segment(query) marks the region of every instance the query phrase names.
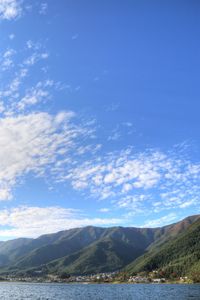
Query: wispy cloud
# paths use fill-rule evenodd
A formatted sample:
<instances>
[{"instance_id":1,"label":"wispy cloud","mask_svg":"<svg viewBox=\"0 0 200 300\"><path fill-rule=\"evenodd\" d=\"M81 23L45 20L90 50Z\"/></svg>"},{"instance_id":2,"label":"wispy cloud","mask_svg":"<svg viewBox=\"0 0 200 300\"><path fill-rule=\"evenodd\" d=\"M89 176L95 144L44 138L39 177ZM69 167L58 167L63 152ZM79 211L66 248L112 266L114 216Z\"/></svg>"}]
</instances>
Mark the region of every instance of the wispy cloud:
<instances>
[{"instance_id":1,"label":"wispy cloud","mask_svg":"<svg viewBox=\"0 0 200 300\"><path fill-rule=\"evenodd\" d=\"M115 225L122 221L116 218L89 218L83 214L78 210L71 209L58 207L34 207L20 206L22 207L13 208L9 210L6 209L0 212L0 236L8 238L19 237L36 237L42 234L46 234L68 229L76 227L81 227L89 225L104 226ZM4 229L1 229L3 225Z\"/></svg>"},{"instance_id":2,"label":"wispy cloud","mask_svg":"<svg viewBox=\"0 0 200 300\"><path fill-rule=\"evenodd\" d=\"M7 80L1 82L0 89L0 159L0 200L8 200L12 198L12 191L14 187L20 183L22 178L27 174L31 172L37 176L45 176L47 169L56 181L59 173L60 175L76 162L75 156L79 158L87 153L93 153L98 150L100 145L90 145L89 139L93 138L94 130L94 124L87 123L83 125L80 119L73 112L69 111L54 112L53 114L44 111L40 113L41 108L40 105L46 103L51 99L53 92L60 90L61 86L60 84L50 79L36 82L33 80L29 80L27 85L27 77L31 75L33 65L36 69L38 61L42 61L48 58L43 46L39 43L28 40L25 45L24 50L20 51L21 55L18 59L18 63L15 63L15 53L18 53L17 49L6 49L3 53L1 63L2 67L2 71L6 72L8 68L13 67L14 71L6 75ZM78 121L80 125L77 125Z\"/></svg>"},{"instance_id":3,"label":"wispy cloud","mask_svg":"<svg viewBox=\"0 0 200 300\"><path fill-rule=\"evenodd\" d=\"M54 87L54 82L51 80L47 80L43 82L38 82L34 87L30 87L32 88L26 90L24 95L18 102L15 108L16 110L16 108L22 111L30 107L39 103L48 101L51 98L50 93L50 89L53 85Z\"/></svg>"},{"instance_id":4,"label":"wispy cloud","mask_svg":"<svg viewBox=\"0 0 200 300\"><path fill-rule=\"evenodd\" d=\"M2 71L5 71L13 67L14 66L14 62L13 57L15 53L16 52L12 49L7 49L2 55L2 57L0 61L0 64Z\"/></svg>"},{"instance_id":5,"label":"wispy cloud","mask_svg":"<svg viewBox=\"0 0 200 300\"><path fill-rule=\"evenodd\" d=\"M38 176L44 176L47 170L51 170L55 172L56 168L59 164L65 169L66 161L72 164L74 155L76 155L76 149L78 148L78 144L77 140L84 137L88 132L83 127L81 128L72 123L72 118L74 117L74 113L70 112L61 112L53 116L47 113L32 113L25 115L20 115L12 117L7 117L0 119L0 194L0 199L3 200L10 199L12 195L11 191L13 186L14 186L19 182L19 178L29 172L33 172Z\"/></svg>"},{"instance_id":6,"label":"wispy cloud","mask_svg":"<svg viewBox=\"0 0 200 300\"><path fill-rule=\"evenodd\" d=\"M119 128L118 127L112 131L110 137L109 135L107 140L110 141L116 141L120 139L121 135Z\"/></svg>"},{"instance_id":7,"label":"wispy cloud","mask_svg":"<svg viewBox=\"0 0 200 300\"><path fill-rule=\"evenodd\" d=\"M58 84L48 79L42 82L40 81L33 85L30 84L32 83L29 79L29 83L25 82L30 75L32 70L33 66L36 67L38 62L45 61L48 57L47 51L44 48L40 43L35 43L30 40L26 42L26 46L24 50L12 49L11 48L7 49L1 53L0 65L2 72L7 72L5 76L6 82L2 79L0 87L0 98L2 103L5 103L4 107L6 107L4 111L0 110L6 115L16 114L18 110L23 110L31 105L36 104L45 98L48 99L49 93L46 89L50 89L53 84L55 89ZM11 68L12 68L12 72L8 72ZM41 71L38 72L40 75ZM20 52L20 55L17 54Z\"/></svg>"},{"instance_id":8,"label":"wispy cloud","mask_svg":"<svg viewBox=\"0 0 200 300\"><path fill-rule=\"evenodd\" d=\"M177 215L175 213L171 213L167 215L159 218L158 219L150 220L149 220L142 226L148 228L152 227L156 227L163 226L169 224L173 221L177 219Z\"/></svg>"},{"instance_id":9,"label":"wispy cloud","mask_svg":"<svg viewBox=\"0 0 200 300\"><path fill-rule=\"evenodd\" d=\"M120 152L107 154L92 161L88 161L76 168L72 169L70 173L66 178L72 182L73 189L82 190L87 190L93 197L103 199L113 199L118 207L141 209L142 202L150 210L159 212L164 209L181 208L197 204L200 192L199 182L200 172L200 164L196 164L185 158L185 155L175 148L167 153L151 149L142 153L137 153L130 149Z\"/></svg>"}]
</instances>

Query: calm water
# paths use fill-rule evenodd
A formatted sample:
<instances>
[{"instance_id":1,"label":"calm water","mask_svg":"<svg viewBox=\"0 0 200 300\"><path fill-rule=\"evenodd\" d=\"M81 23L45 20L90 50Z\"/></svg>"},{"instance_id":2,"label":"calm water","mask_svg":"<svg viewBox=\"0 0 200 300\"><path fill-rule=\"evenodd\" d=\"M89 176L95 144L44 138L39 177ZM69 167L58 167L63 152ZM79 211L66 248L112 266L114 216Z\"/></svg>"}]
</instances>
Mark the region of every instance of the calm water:
<instances>
[{"instance_id":1,"label":"calm water","mask_svg":"<svg viewBox=\"0 0 200 300\"><path fill-rule=\"evenodd\" d=\"M151 299L155 300L160 299L168 300L175 299L186 300L184 299L196 300L200 300L200 285L153 285L137 284L139 285L123 284L116 285L108 284L93 284L89 285L77 284L36 284L14 283L0 283L0 299L4 300L10 299L14 300L18 299L44 300L58 300L62 299L71 300L77 299L84 300L97 300L112 299L116 300L120 299L127 300L142 300Z\"/></svg>"}]
</instances>

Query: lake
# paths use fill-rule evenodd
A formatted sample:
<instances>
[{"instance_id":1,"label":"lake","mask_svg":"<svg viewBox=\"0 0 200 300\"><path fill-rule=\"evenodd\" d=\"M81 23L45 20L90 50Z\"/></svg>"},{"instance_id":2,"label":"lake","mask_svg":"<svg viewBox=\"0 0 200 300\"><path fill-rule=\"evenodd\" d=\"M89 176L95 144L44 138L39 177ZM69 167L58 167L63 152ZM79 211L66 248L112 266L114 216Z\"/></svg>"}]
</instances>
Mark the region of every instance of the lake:
<instances>
[{"instance_id":1,"label":"lake","mask_svg":"<svg viewBox=\"0 0 200 300\"><path fill-rule=\"evenodd\" d=\"M123 299L124 300L155 300L159 299L169 300L173 299L186 300L186 299L193 300L200 300L200 285L176 285L168 284L164 285L154 284L91 284L87 285L81 284L51 284L17 283L0 283L0 299L6 300L10 299L15 300L61 300L80 300L108 300L112 299L117 300Z\"/></svg>"}]
</instances>

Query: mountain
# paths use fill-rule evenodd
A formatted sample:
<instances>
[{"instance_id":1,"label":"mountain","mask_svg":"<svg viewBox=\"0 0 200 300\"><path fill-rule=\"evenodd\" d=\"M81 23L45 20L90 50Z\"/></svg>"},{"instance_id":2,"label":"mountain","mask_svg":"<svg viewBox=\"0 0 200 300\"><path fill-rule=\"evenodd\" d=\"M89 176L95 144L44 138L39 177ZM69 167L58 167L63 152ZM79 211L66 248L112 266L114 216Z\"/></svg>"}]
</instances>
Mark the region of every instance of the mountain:
<instances>
[{"instance_id":1,"label":"mountain","mask_svg":"<svg viewBox=\"0 0 200 300\"><path fill-rule=\"evenodd\" d=\"M59 272L59 271L66 272L72 274L85 274L118 270L129 263L143 253L148 245L153 241L153 234L148 235L145 230L140 230L133 228L129 228L115 227L117 228L106 229L104 233L101 238L87 247L71 255L65 257L61 259L54 261L47 265L48 271Z\"/></svg>"},{"instance_id":2,"label":"mountain","mask_svg":"<svg viewBox=\"0 0 200 300\"><path fill-rule=\"evenodd\" d=\"M67 230L52 234L44 235L36 239L28 239L22 238L0 243L0 273L25 274L35 274L39 271L42 274L50 273L55 274L67 273L72 274L88 274L100 272L106 272L118 270L127 266L128 273L137 270L146 270L154 265L149 264L148 266L143 262L149 262L154 253L159 253L159 250L165 249L189 231L196 223L200 216L198 215L189 217L177 223L159 228L148 228L118 227L104 228L89 226L82 228L78 228Z\"/></svg>"},{"instance_id":3,"label":"mountain","mask_svg":"<svg viewBox=\"0 0 200 300\"><path fill-rule=\"evenodd\" d=\"M152 229L132 228L112 227L114 228L102 228L89 226L87 227L68 230L61 233L55 234L59 237L57 239L53 238L56 235L41 236L40 238L30 241L28 245L21 246L17 249L13 249L15 254L18 249L18 256L12 261L13 255L10 255L11 260L7 266L12 265L9 269L13 272L35 268L46 265L48 269L52 270L50 262L55 261L53 270L59 272L66 267L66 260L70 264L75 263L69 268L74 273L79 274L83 272L80 265L90 265L90 268L85 269L84 273L88 272L92 273L95 272L96 265L92 261L99 261L100 256L105 255L104 263L100 268L108 271L118 269L124 266L135 258L144 253L145 249L154 241L154 237L156 230ZM111 252L115 257L115 262L109 263L110 257ZM77 257L78 261L74 262L74 257ZM123 248L124 254L119 251ZM63 266L61 267L63 260L64 262ZM34 245L36 248L32 249ZM28 248L30 251L26 252ZM19 254L21 250L22 255Z\"/></svg>"},{"instance_id":4,"label":"mountain","mask_svg":"<svg viewBox=\"0 0 200 300\"><path fill-rule=\"evenodd\" d=\"M143 271L149 272L153 270L162 270L162 273L168 276L171 274L175 274L179 276L187 275L197 270L197 265L200 274L200 220L198 217L197 220L179 235L174 238L167 241L163 243L161 247L153 247L146 253L138 258L126 267L126 271L131 274L136 273ZM177 224L178 226L183 224Z\"/></svg>"}]
</instances>

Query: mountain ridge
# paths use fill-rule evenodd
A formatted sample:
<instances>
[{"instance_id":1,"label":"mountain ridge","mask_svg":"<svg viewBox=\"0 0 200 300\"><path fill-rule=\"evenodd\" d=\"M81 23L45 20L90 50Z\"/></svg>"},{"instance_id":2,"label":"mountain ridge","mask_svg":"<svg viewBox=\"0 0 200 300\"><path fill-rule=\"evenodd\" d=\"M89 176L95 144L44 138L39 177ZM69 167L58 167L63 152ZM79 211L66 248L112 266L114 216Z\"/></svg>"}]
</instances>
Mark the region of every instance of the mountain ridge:
<instances>
[{"instance_id":1,"label":"mountain ridge","mask_svg":"<svg viewBox=\"0 0 200 300\"><path fill-rule=\"evenodd\" d=\"M180 221L166 226L153 228L121 227L123 226L106 227L88 226L60 231L56 233L42 235L36 239L22 238L12 240L0 243L0 273L24 274L28 273L32 274L39 270L43 273L48 273L57 274L65 272L71 274L85 274L101 272L108 272L122 269L129 265L130 272L130 265L135 261L147 253L152 253L163 247L188 230L189 227L199 219L200 221L200 215L192 215Z\"/></svg>"}]
</instances>

